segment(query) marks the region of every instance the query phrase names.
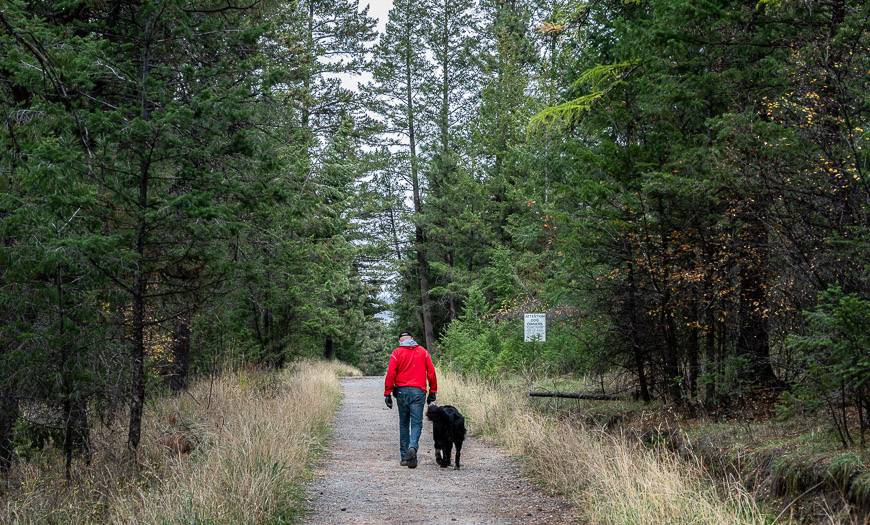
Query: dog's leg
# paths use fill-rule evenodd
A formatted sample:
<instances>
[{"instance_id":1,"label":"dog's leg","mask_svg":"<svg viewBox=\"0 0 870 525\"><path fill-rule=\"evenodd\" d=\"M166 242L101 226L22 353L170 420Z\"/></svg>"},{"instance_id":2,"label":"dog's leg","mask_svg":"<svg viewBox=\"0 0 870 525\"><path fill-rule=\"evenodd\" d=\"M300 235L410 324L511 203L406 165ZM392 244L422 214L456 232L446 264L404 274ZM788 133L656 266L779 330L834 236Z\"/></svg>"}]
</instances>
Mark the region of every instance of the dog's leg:
<instances>
[{"instance_id":1,"label":"dog's leg","mask_svg":"<svg viewBox=\"0 0 870 525\"><path fill-rule=\"evenodd\" d=\"M443 468L449 466L449 448L448 450L449 445L446 441L441 443L441 448L439 449L440 455L438 462L439 466Z\"/></svg>"},{"instance_id":2,"label":"dog's leg","mask_svg":"<svg viewBox=\"0 0 870 525\"><path fill-rule=\"evenodd\" d=\"M455 465L454 469L459 471L460 467L460 457L462 445L462 441L458 441L455 443L456 449Z\"/></svg>"},{"instance_id":3,"label":"dog's leg","mask_svg":"<svg viewBox=\"0 0 870 525\"><path fill-rule=\"evenodd\" d=\"M445 467L451 465L451 459L453 442L449 440L446 442L446 446L443 450L445 455L443 464L440 466Z\"/></svg>"},{"instance_id":4,"label":"dog's leg","mask_svg":"<svg viewBox=\"0 0 870 525\"><path fill-rule=\"evenodd\" d=\"M436 462L442 467L446 466L445 461L445 445L447 441L444 431L440 424L433 423L433 431L434 445L436 452Z\"/></svg>"}]
</instances>

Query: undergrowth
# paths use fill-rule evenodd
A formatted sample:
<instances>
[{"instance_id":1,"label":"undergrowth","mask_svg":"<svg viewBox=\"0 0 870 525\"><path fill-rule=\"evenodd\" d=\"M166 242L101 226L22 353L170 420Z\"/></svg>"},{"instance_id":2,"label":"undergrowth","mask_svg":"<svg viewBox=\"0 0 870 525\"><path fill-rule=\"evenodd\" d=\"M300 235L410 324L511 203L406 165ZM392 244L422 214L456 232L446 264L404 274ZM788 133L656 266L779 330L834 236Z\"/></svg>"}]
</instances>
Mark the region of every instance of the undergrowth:
<instances>
[{"instance_id":1,"label":"undergrowth","mask_svg":"<svg viewBox=\"0 0 870 525\"><path fill-rule=\"evenodd\" d=\"M662 448L651 449L585 426L578 422L564 421L538 413L531 408L526 398L516 391L485 380L442 371L439 378L439 389L444 403L457 405L467 417L472 432L491 439L523 458L529 474L545 486L570 498L591 524L761 524L770 522L740 483L713 483L699 462L680 457Z\"/></svg>"},{"instance_id":2,"label":"undergrowth","mask_svg":"<svg viewBox=\"0 0 870 525\"><path fill-rule=\"evenodd\" d=\"M303 485L314 457L322 448L340 396L339 375L359 375L359 371L339 363L301 362L281 371L239 371L201 380L180 396L157 399L148 406L142 443L134 460L124 451L124 433L119 425L98 429L94 434L95 456L91 465L76 465L75 478L70 485L65 484L60 454L52 448L13 468L5 495L0 495L0 523L225 523L229 524L286 523L298 517Z\"/></svg>"}]
</instances>

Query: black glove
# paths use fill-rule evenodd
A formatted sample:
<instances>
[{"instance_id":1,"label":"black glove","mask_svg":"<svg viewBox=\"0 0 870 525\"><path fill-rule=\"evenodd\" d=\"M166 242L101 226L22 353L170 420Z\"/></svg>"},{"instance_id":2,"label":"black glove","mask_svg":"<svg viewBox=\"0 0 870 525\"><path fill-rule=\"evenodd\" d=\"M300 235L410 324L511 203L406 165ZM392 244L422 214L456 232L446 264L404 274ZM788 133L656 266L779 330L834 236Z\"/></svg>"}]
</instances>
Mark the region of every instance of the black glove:
<instances>
[{"instance_id":1,"label":"black glove","mask_svg":"<svg viewBox=\"0 0 870 525\"><path fill-rule=\"evenodd\" d=\"M384 401L386 405L389 409L392 409L393 407L393 402L391 397L389 396L385 396L384 399Z\"/></svg>"},{"instance_id":2,"label":"black glove","mask_svg":"<svg viewBox=\"0 0 870 525\"><path fill-rule=\"evenodd\" d=\"M432 403L436 401L436 393L432 392L433 393L429 393L429 394L426 401L427 405Z\"/></svg>"}]
</instances>

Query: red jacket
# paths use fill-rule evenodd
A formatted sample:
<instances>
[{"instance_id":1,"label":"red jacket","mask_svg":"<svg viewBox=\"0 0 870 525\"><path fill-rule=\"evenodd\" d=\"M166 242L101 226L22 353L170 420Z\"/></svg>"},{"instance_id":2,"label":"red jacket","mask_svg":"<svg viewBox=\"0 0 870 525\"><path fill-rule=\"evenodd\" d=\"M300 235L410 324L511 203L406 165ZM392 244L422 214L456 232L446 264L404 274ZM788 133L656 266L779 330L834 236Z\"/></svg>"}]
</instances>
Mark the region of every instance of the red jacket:
<instances>
[{"instance_id":1,"label":"red jacket","mask_svg":"<svg viewBox=\"0 0 870 525\"><path fill-rule=\"evenodd\" d=\"M423 346L399 346L393 350L385 379L385 396L390 396L394 387L400 387L409 386L418 388L426 392L427 380L429 387L429 393L437 393L437 380L434 365L428 352Z\"/></svg>"}]
</instances>

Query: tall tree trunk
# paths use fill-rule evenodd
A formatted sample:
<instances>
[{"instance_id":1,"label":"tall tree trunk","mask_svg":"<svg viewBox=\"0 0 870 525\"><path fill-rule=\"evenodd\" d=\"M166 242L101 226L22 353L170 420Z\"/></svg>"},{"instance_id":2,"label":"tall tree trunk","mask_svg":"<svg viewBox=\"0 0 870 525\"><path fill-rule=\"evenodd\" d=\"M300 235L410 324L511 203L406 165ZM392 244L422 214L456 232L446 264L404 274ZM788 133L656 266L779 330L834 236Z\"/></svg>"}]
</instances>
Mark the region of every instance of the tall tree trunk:
<instances>
[{"instance_id":1,"label":"tall tree trunk","mask_svg":"<svg viewBox=\"0 0 870 525\"><path fill-rule=\"evenodd\" d=\"M448 306L449 320L452 321L457 318L457 309L456 298L452 292L447 294L448 302ZM455 264L455 255L454 250L450 250L447 254L447 262L452 276L453 271Z\"/></svg>"},{"instance_id":2,"label":"tall tree trunk","mask_svg":"<svg viewBox=\"0 0 870 525\"><path fill-rule=\"evenodd\" d=\"M83 453L86 463L90 464L91 459L90 430L87 412L87 402L74 393L70 393L65 396L63 405L64 423L64 436L63 445L65 460L65 478L68 483L71 479L71 468L73 453L77 450Z\"/></svg>"},{"instance_id":3,"label":"tall tree trunk","mask_svg":"<svg viewBox=\"0 0 870 525\"><path fill-rule=\"evenodd\" d=\"M449 152L449 92L450 88L449 77L449 27L448 22L450 0L443 0L443 10L444 16L441 22L441 43L443 56L441 66L441 106L439 114L439 122L441 143L442 167L446 172L448 166L447 159Z\"/></svg>"},{"instance_id":4,"label":"tall tree trunk","mask_svg":"<svg viewBox=\"0 0 870 525\"><path fill-rule=\"evenodd\" d=\"M55 277L55 284L57 299L57 311L58 315L57 332L59 343L59 353L58 357L60 372L63 420L63 441L62 445L64 456L64 477L68 484L71 480L71 469L74 446L73 395L73 388L69 366L70 349L65 332L66 324L65 319L66 315L64 306L65 302L62 271L58 270Z\"/></svg>"},{"instance_id":5,"label":"tall tree trunk","mask_svg":"<svg viewBox=\"0 0 870 525\"><path fill-rule=\"evenodd\" d=\"M310 128L310 113L312 94L311 95L312 73L313 64L316 60L314 46L314 0L307 0L307 26L306 41L308 57L306 57L306 65L303 74L303 88L301 110L301 126L303 131L306 135L304 139L307 144L312 134ZM305 151L308 152L307 146Z\"/></svg>"},{"instance_id":6,"label":"tall tree trunk","mask_svg":"<svg viewBox=\"0 0 870 525\"><path fill-rule=\"evenodd\" d=\"M671 401L678 404L682 402L680 383L679 362L676 325L670 300L670 291L668 279L664 279L662 288L664 292L662 298L661 306L660 323L662 327L665 342L664 363L664 369L668 395Z\"/></svg>"},{"instance_id":7,"label":"tall tree trunk","mask_svg":"<svg viewBox=\"0 0 870 525\"><path fill-rule=\"evenodd\" d=\"M419 181L415 129L415 111L412 88L411 54L410 43L405 50L405 78L407 118L409 135L410 166L414 207L415 211L415 239L417 256L416 257L421 299L421 314L423 323L425 343L427 349L434 352L434 334L432 322L432 307L429 295L428 264L426 256L426 240L424 231L420 222L422 218L422 201ZM408 35L412 31L409 20Z\"/></svg>"},{"instance_id":8,"label":"tall tree trunk","mask_svg":"<svg viewBox=\"0 0 870 525\"><path fill-rule=\"evenodd\" d=\"M190 329L188 319L183 315L177 322L174 330L172 348L171 346L172 360L171 372L168 379L169 388L174 392L179 392L187 388L190 357Z\"/></svg>"},{"instance_id":9,"label":"tall tree trunk","mask_svg":"<svg viewBox=\"0 0 870 525\"><path fill-rule=\"evenodd\" d=\"M0 385L0 473L6 473L11 465L13 457L14 451L12 444L12 434L18 415L18 404L13 385Z\"/></svg>"},{"instance_id":10,"label":"tall tree trunk","mask_svg":"<svg viewBox=\"0 0 870 525\"><path fill-rule=\"evenodd\" d=\"M132 370L130 415L127 445L130 450L137 450L141 436L141 425L145 396L145 336L144 332L146 309L146 291L148 275L146 257L148 197L150 178L150 154L145 152L147 148L144 143L140 161L138 197L138 211L135 247L138 263L135 268L135 279L133 289L133 303L132 320L133 324L131 366ZM142 50L140 98L140 117L146 122L151 118L147 94L150 63L150 35L146 35ZM151 29L147 26L146 31Z\"/></svg>"},{"instance_id":11,"label":"tall tree trunk","mask_svg":"<svg viewBox=\"0 0 870 525\"><path fill-rule=\"evenodd\" d=\"M706 331L705 336L705 358L704 369L707 377L705 387L704 404L709 407L714 406L717 402L716 390L717 364L717 355L715 342L716 327L715 312L711 304L707 308L705 327Z\"/></svg>"},{"instance_id":12,"label":"tall tree trunk","mask_svg":"<svg viewBox=\"0 0 870 525\"><path fill-rule=\"evenodd\" d=\"M753 219L747 226L745 239L746 245L739 271L740 288L738 314L738 325L739 329L736 346L736 353L747 360L749 367L748 372L751 376L744 379L753 384L770 386L778 382L770 362L767 311L768 306L765 277L767 268L767 235L764 225Z\"/></svg>"},{"instance_id":13,"label":"tall tree trunk","mask_svg":"<svg viewBox=\"0 0 870 525\"><path fill-rule=\"evenodd\" d=\"M421 312L423 323L426 347L430 352L435 350L434 345L434 335L432 319L432 307L429 292L428 267L425 249L419 248L417 251L417 261L418 265L421 299ZM419 246L424 246L425 240L421 227L417 226L415 229L415 238Z\"/></svg>"},{"instance_id":14,"label":"tall tree trunk","mask_svg":"<svg viewBox=\"0 0 870 525\"><path fill-rule=\"evenodd\" d=\"M335 357L333 338L330 336L326 336L324 344L324 358L328 360L333 360Z\"/></svg>"},{"instance_id":15,"label":"tall tree trunk","mask_svg":"<svg viewBox=\"0 0 870 525\"><path fill-rule=\"evenodd\" d=\"M442 11L443 15L440 29L441 43L441 105L439 113L439 121L441 148L441 175L439 183L443 188L448 184L451 168L450 139L449 126L450 102L449 98L450 88L449 74L450 68L450 52L449 10L450 0L443 0ZM456 300L452 293L448 293L447 297L448 303L448 314L450 322L457 317L456 306ZM446 258L449 268L453 269L453 250L447 250Z\"/></svg>"},{"instance_id":16,"label":"tall tree trunk","mask_svg":"<svg viewBox=\"0 0 870 525\"><path fill-rule=\"evenodd\" d=\"M664 271L658 287L660 295L660 324L665 344L663 359L666 387L670 400L678 404L682 404L682 397L681 384L684 377L680 375L680 370L679 366L680 360L677 329L674 314L674 306L671 301L672 291L670 283L671 271L670 261L667 255L667 248L669 241L669 233L662 224L659 228L659 237L663 256L661 264ZM660 196L657 200L657 208L660 216L665 216L663 200Z\"/></svg>"},{"instance_id":17,"label":"tall tree trunk","mask_svg":"<svg viewBox=\"0 0 870 525\"><path fill-rule=\"evenodd\" d=\"M265 347L266 343L265 337L262 329L261 328L261 319L262 315L258 303L254 299L251 293L250 306L251 304L251 317L253 324L255 335L256 338L261 347Z\"/></svg>"},{"instance_id":18,"label":"tall tree trunk","mask_svg":"<svg viewBox=\"0 0 870 525\"><path fill-rule=\"evenodd\" d=\"M627 306L629 313L632 354L636 373L638 377L640 398L645 402L650 402L650 397L648 383L645 370L643 346L640 341L640 336L638 332L639 324L637 320L636 289L633 264L629 264L628 283L628 304Z\"/></svg>"},{"instance_id":19,"label":"tall tree trunk","mask_svg":"<svg viewBox=\"0 0 870 525\"><path fill-rule=\"evenodd\" d=\"M398 236L398 231L395 216L395 212L394 208L390 207L389 210L389 218L391 231L396 258L397 262L402 260L401 248Z\"/></svg>"},{"instance_id":20,"label":"tall tree trunk","mask_svg":"<svg viewBox=\"0 0 870 525\"><path fill-rule=\"evenodd\" d=\"M132 366L132 384L130 416L128 435L128 448L134 450L138 448L141 435L141 424L145 395L145 347L144 335L146 303L146 289L147 273L145 267L145 249L147 230L146 217L148 194L148 162L143 160L140 176L139 199L139 215L136 239L136 247L139 263L136 267L136 274L133 292L133 302L132 321L133 325L131 362Z\"/></svg>"},{"instance_id":21,"label":"tall tree trunk","mask_svg":"<svg viewBox=\"0 0 870 525\"><path fill-rule=\"evenodd\" d=\"M689 395L692 400L697 399L697 393L698 377L700 374L700 360L699 315L697 298L693 297L690 304L689 309L691 320L688 337L687 348L688 370L687 376L688 376Z\"/></svg>"}]
</instances>

